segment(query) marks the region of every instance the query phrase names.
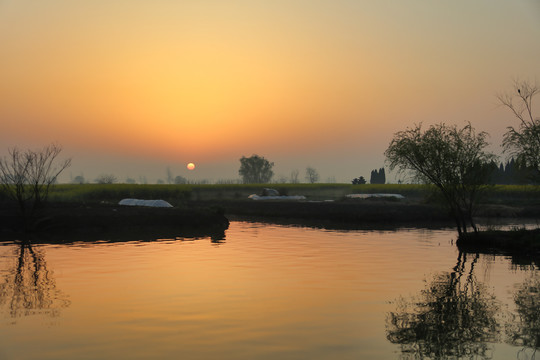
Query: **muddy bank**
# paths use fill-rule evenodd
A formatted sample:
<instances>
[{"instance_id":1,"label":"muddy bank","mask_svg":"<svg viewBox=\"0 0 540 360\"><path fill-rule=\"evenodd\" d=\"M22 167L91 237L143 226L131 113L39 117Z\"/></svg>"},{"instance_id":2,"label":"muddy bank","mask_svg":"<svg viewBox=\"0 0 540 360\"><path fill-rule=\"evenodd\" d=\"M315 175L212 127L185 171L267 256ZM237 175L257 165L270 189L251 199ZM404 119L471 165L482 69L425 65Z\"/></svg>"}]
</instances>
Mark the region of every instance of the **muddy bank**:
<instances>
[{"instance_id":1,"label":"muddy bank","mask_svg":"<svg viewBox=\"0 0 540 360\"><path fill-rule=\"evenodd\" d=\"M189 204L201 206L215 206L224 209L225 214L229 219L270 221L276 223L305 225L329 228L372 228L421 227L429 228L455 226L454 222L445 209L435 204L385 199L367 199L363 200L333 201L278 201L226 200L218 200L191 202ZM540 214L540 207L515 207L491 204L481 207L478 216L485 220L494 222L512 218L533 217Z\"/></svg>"},{"instance_id":2,"label":"muddy bank","mask_svg":"<svg viewBox=\"0 0 540 360\"><path fill-rule=\"evenodd\" d=\"M526 230L526 229L482 231L476 234L472 234L458 238L456 243L460 251L471 253L478 253L509 256L512 260L512 263L516 265L533 265L540 266L540 228Z\"/></svg>"},{"instance_id":3,"label":"muddy bank","mask_svg":"<svg viewBox=\"0 0 540 360\"><path fill-rule=\"evenodd\" d=\"M217 239L223 238L230 220L257 221L332 229L393 229L407 227L438 228L453 227L454 223L446 211L436 204L412 201L379 198L375 199L331 201L256 201L244 199L235 200L231 199L189 201L173 208L159 208L120 206L115 203L94 203L84 205L64 202L51 204L33 219L28 232L44 237L69 239L76 237L80 239L146 239L188 237L211 237ZM489 223L524 217L534 217L540 215L540 207L515 207L504 205L486 204L477 215ZM21 221L17 208L0 203L0 237L4 239L13 239L19 237L24 226Z\"/></svg>"},{"instance_id":4,"label":"muddy bank","mask_svg":"<svg viewBox=\"0 0 540 360\"><path fill-rule=\"evenodd\" d=\"M5 205L0 208L0 237L5 240L10 240L30 238L34 241L50 241L67 242L72 241L99 240L123 241L128 240L151 240L159 238L192 237L210 237L214 239L222 239L229 223L222 210L214 207L172 208L162 208L123 206L107 204L80 205L61 203L63 204L51 204L37 213L25 226L17 208Z\"/></svg>"},{"instance_id":5,"label":"muddy bank","mask_svg":"<svg viewBox=\"0 0 540 360\"><path fill-rule=\"evenodd\" d=\"M327 228L339 228L343 229L356 228L383 228L405 226L429 227L436 226L452 226L453 224L447 213L443 210L432 205L403 203L396 201L381 200L375 201L335 201L331 202L323 201L319 202L305 201L272 201L217 200L213 201L196 202L200 205L207 206L216 206L222 208L228 218L238 220L269 221L275 223L304 225Z\"/></svg>"}]
</instances>

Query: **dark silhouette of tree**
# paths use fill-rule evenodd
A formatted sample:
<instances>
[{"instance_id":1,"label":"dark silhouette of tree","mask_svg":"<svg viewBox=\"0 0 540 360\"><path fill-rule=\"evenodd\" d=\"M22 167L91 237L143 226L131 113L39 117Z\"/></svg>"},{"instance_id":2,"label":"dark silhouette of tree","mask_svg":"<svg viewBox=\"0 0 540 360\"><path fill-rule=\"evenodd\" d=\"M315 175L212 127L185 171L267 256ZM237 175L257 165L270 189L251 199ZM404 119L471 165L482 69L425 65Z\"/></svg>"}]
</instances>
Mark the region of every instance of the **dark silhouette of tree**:
<instances>
[{"instance_id":1,"label":"dark silhouette of tree","mask_svg":"<svg viewBox=\"0 0 540 360\"><path fill-rule=\"evenodd\" d=\"M75 176L72 181L73 184L84 184L86 181L83 175L77 175L79 176Z\"/></svg>"},{"instance_id":2,"label":"dark silhouette of tree","mask_svg":"<svg viewBox=\"0 0 540 360\"><path fill-rule=\"evenodd\" d=\"M540 93L540 87L527 81L514 81L514 90L512 94L499 95L498 98L501 103L511 111L511 112L519 121L518 127L511 126L507 127L507 131L504 135L503 142L503 146L506 152L511 154L516 157L516 162L521 166L535 170L535 176L540 176L540 117L534 117L533 112L533 98Z\"/></svg>"},{"instance_id":3,"label":"dark silhouette of tree","mask_svg":"<svg viewBox=\"0 0 540 360\"><path fill-rule=\"evenodd\" d=\"M366 181L364 177L363 176L359 176L361 177L355 178L353 179L352 182L353 185L364 184L366 184Z\"/></svg>"},{"instance_id":4,"label":"dark silhouette of tree","mask_svg":"<svg viewBox=\"0 0 540 360\"><path fill-rule=\"evenodd\" d=\"M498 167L493 161L490 165L489 164L491 173L489 183L492 184L517 184L522 185L529 184L533 185L538 184L540 179L536 175L536 170L523 166L516 162L513 157L504 164L500 163Z\"/></svg>"},{"instance_id":5,"label":"dark silhouette of tree","mask_svg":"<svg viewBox=\"0 0 540 360\"><path fill-rule=\"evenodd\" d=\"M72 163L70 158L59 162L58 157L62 150L60 146L56 144L52 144L39 150L20 150L17 148L12 148L8 150L9 156L0 160L0 187L7 195L18 203L21 212L26 226L29 219L32 220L35 211L39 209L47 200L50 188L57 182L57 177Z\"/></svg>"},{"instance_id":6,"label":"dark silhouette of tree","mask_svg":"<svg viewBox=\"0 0 540 360\"><path fill-rule=\"evenodd\" d=\"M497 320L498 304L494 296L488 293L486 287L478 282L474 274L474 267L478 259L478 253L474 258L470 265L469 271L466 271L466 254L460 251L455 268L449 273L440 273L434 276L420 295L409 300L401 299L396 302L397 310L388 314L386 325L387 338L390 342L401 345L402 358L428 359L459 359L463 358L486 359L491 358L488 344L499 340L500 326Z\"/></svg>"},{"instance_id":7,"label":"dark silhouette of tree","mask_svg":"<svg viewBox=\"0 0 540 360\"><path fill-rule=\"evenodd\" d=\"M376 169L371 171L370 182L370 184L384 184L386 183L386 179L385 172L384 168L379 168L381 169L377 170Z\"/></svg>"},{"instance_id":8,"label":"dark silhouette of tree","mask_svg":"<svg viewBox=\"0 0 540 360\"><path fill-rule=\"evenodd\" d=\"M494 183L497 184L520 185L531 184L533 185L538 183L540 179L536 175L536 170L529 167L524 166L515 161L513 157L504 165L501 163L494 176Z\"/></svg>"},{"instance_id":9,"label":"dark silhouette of tree","mask_svg":"<svg viewBox=\"0 0 540 360\"><path fill-rule=\"evenodd\" d=\"M473 218L481 192L485 187L490 175L486 166L496 159L494 155L483 150L488 146L486 139L488 135L484 132L476 133L469 122L463 129L443 124L434 125L425 131L421 130L421 125L396 133L385 153L387 160L390 164L390 169L398 168L402 172L411 171L416 179L428 184L434 185L438 191L456 224L459 236L466 236L469 228L478 231Z\"/></svg>"},{"instance_id":10,"label":"dark silhouette of tree","mask_svg":"<svg viewBox=\"0 0 540 360\"><path fill-rule=\"evenodd\" d=\"M299 170L297 169L295 169L291 171L290 176L290 183L294 184L299 183L299 179L298 178L299 174Z\"/></svg>"},{"instance_id":11,"label":"dark silhouette of tree","mask_svg":"<svg viewBox=\"0 0 540 360\"><path fill-rule=\"evenodd\" d=\"M240 159L240 164L239 175L242 177L243 183L247 184L250 183L269 183L271 180L274 174L272 170L274 163L269 161L263 157L258 155L253 155L248 158L244 156Z\"/></svg>"},{"instance_id":12,"label":"dark silhouette of tree","mask_svg":"<svg viewBox=\"0 0 540 360\"><path fill-rule=\"evenodd\" d=\"M15 318L39 314L43 314L55 317L60 315L60 310L71 305L68 297L56 288L56 282L52 272L48 270L43 253L37 248L35 248L28 243L22 243L16 250L14 267L5 271L0 284L0 308L2 312L7 314L8 317Z\"/></svg>"},{"instance_id":13,"label":"dark silhouette of tree","mask_svg":"<svg viewBox=\"0 0 540 360\"><path fill-rule=\"evenodd\" d=\"M305 177L308 182L313 184L319 181L319 174L317 170L315 168L311 167L308 166L306 169L306 173Z\"/></svg>"},{"instance_id":14,"label":"dark silhouette of tree","mask_svg":"<svg viewBox=\"0 0 540 360\"><path fill-rule=\"evenodd\" d=\"M176 176L174 180L174 183L177 184L187 184L187 179L181 176Z\"/></svg>"},{"instance_id":15,"label":"dark silhouette of tree","mask_svg":"<svg viewBox=\"0 0 540 360\"><path fill-rule=\"evenodd\" d=\"M101 184L113 184L117 182L117 177L112 174L102 174L95 179L96 183Z\"/></svg>"}]
</instances>

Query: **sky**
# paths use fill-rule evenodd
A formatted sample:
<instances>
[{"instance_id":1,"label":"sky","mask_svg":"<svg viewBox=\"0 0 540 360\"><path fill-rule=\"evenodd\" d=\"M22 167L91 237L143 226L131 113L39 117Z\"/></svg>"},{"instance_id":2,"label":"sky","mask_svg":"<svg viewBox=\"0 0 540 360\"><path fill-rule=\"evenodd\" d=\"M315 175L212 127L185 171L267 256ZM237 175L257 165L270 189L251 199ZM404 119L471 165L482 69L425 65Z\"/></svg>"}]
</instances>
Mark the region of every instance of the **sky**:
<instances>
[{"instance_id":1,"label":"sky","mask_svg":"<svg viewBox=\"0 0 540 360\"><path fill-rule=\"evenodd\" d=\"M322 181L348 182L361 175L369 180L370 171L385 166L384 152L395 133L422 122L425 126L441 122L463 126L469 120L477 130L489 132L492 151L501 154L502 135L508 125L518 125L509 112L499 105L496 95L511 91L515 79L540 82L540 0L373 1L355 0L275 0L271 1L207 0L91 0L0 0L0 155L12 147L39 149L53 142L62 145L62 158L72 158L72 164L59 180L66 182L81 174L90 182L102 174L113 174L121 181L130 178L152 182L166 178L166 170L194 181L238 180L239 158L256 154L274 162L275 179L289 178L292 171L298 170L303 181L306 167L316 168ZM197 166L192 172L185 167L191 161ZM388 174L389 180L397 180L396 174ZM536 113L540 115L539 97Z\"/></svg>"}]
</instances>

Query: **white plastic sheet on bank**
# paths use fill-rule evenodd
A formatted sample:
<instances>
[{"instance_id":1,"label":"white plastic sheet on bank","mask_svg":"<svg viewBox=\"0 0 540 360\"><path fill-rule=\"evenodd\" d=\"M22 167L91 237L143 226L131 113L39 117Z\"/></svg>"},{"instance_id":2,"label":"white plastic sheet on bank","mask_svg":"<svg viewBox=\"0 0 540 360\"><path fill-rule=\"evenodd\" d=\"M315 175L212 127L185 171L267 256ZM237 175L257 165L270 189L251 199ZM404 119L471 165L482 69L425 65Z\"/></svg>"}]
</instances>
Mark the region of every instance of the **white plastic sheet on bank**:
<instances>
[{"instance_id":1,"label":"white plastic sheet on bank","mask_svg":"<svg viewBox=\"0 0 540 360\"><path fill-rule=\"evenodd\" d=\"M347 198L356 199L378 198L382 198L386 197L387 198L391 198L404 199L404 196L400 194L378 193L380 194L350 194L346 195Z\"/></svg>"},{"instance_id":2,"label":"white plastic sheet on bank","mask_svg":"<svg viewBox=\"0 0 540 360\"><path fill-rule=\"evenodd\" d=\"M254 200L305 200L306 198L307 197L299 195L297 196L260 196L256 194L252 194L248 196L249 199Z\"/></svg>"},{"instance_id":3,"label":"white plastic sheet on bank","mask_svg":"<svg viewBox=\"0 0 540 360\"><path fill-rule=\"evenodd\" d=\"M126 199L122 199L119 203L119 205L132 206L138 206L157 207L173 207L171 204L166 201L162 200L148 200L134 199L128 198Z\"/></svg>"}]
</instances>

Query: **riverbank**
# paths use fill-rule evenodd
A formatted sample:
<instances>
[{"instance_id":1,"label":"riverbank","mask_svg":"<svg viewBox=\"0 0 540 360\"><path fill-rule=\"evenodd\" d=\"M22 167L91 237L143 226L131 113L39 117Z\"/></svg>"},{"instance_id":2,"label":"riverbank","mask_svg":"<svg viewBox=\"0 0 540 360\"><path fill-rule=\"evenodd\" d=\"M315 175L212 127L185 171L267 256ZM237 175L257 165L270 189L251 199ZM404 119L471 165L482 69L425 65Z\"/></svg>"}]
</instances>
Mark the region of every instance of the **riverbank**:
<instances>
[{"instance_id":1,"label":"riverbank","mask_svg":"<svg viewBox=\"0 0 540 360\"><path fill-rule=\"evenodd\" d=\"M217 207L222 208L227 218L238 220L259 220L280 223L304 225L315 227L341 229L365 228L367 229L410 226L408 227L416 227L448 226L452 224L444 210L432 205L377 199L379 200L329 201L298 201L276 200L261 201L243 200L221 200L189 202L191 206Z\"/></svg>"},{"instance_id":2,"label":"riverbank","mask_svg":"<svg viewBox=\"0 0 540 360\"><path fill-rule=\"evenodd\" d=\"M221 209L214 207L172 208L161 208L130 206L122 206L108 203L87 205L64 203L54 203L39 211L30 221L26 231L22 231L25 227L23 220L19 214L18 209L8 204L0 205L0 238L12 240L16 239L31 238L33 242L46 241L65 242L91 240L123 241L128 240L154 240L158 238L193 237L210 237L214 239L224 238L225 230L229 227L229 222Z\"/></svg>"},{"instance_id":3,"label":"riverbank","mask_svg":"<svg viewBox=\"0 0 540 360\"><path fill-rule=\"evenodd\" d=\"M135 185L119 184L105 185L91 184L75 185L57 185L50 194L51 204L35 221L32 229L45 234L86 233L115 233L116 238L133 229L159 231L169 228L168 235L181 236L195 228L198 234L204 234L207 229L217 228L222 235L229 220L248 220L301 225L333 229L392 229L404 227L440 228L453 227L454 223L444 208L439 205L430 187L408 184L374 185L322 184L276 184L275 188L282 195L290 195L282 200L248 200L249 194L260 194L267 185ZM529 218L540 218L540 192L538 187L528 186L493 186L487 191L476 215L488 224L495 224L512 219ZM5 236L22 227L14 209L5 209L6 200L0 202L0 230ZM125 198L152 199L163 199L175 206L169 209L119 206L118 202ZM399 198L387 197L369 197L374 194L400 194ZM347 194L363 194L358 198L349 198ZM290 200L295 195L301 195L302 200ZM148 237L155 238L162 235L151 233Z\"/></svg>"},{"instance_id":4,"label":"riverbank","mask_svg":"<svg viewBox=\"0 0 540 360\"><path fill-rule=\"evenodd\" d=\"M510 230L489 230L481 231L476 234L470 234L466 236L459 237L456 243L460 251L471 253L478 253L498 255L504 255L510 257L515 265L528 265L535 264L540 267L540 228L526 229L522 227L518 227Z\"/></svg>"},{"instance_id":5,"label":"riverbank","mask_svg":"<svg viewBox=\"0 0 540 360\"><path fill-rule=\"evenodd\" d=\"M260 220L280 223L297 224L326 228L361 229L412 227L434 228L441 227L454 227L454 222L446 210L437 204L419 200L405 200L386 198L369 198L365 199L356 199L332 201L304 201L270 200L261 201L245 200L223 200L189 201L188 206L218 207L223 209L225 216L230 219L247 220ZM513 206L497 204L487 204L480 209L477 215L483 222L488 224L522 218L540 218L540 206Z\"/></svg>"}]
</instances>

